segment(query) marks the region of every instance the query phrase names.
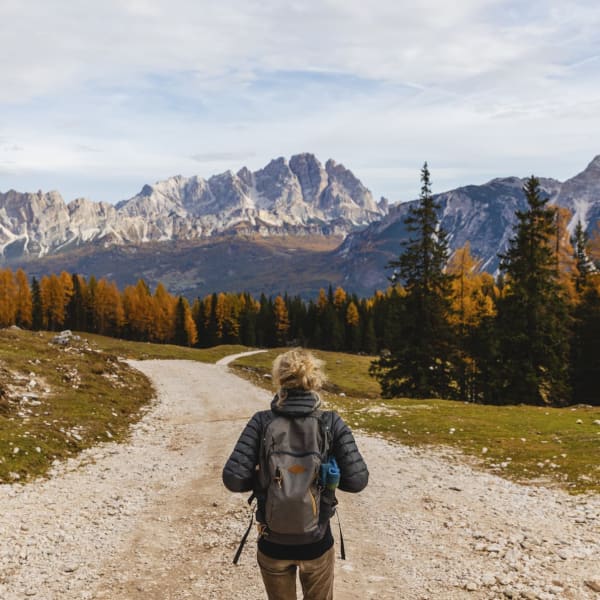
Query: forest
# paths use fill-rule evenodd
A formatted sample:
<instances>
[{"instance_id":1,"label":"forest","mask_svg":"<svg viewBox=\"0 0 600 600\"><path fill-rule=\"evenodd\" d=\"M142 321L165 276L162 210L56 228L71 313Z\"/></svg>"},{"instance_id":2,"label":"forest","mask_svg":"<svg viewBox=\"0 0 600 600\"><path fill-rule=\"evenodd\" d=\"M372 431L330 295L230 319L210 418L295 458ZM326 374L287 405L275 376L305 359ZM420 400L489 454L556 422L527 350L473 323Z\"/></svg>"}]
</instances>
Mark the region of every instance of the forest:
<instances>
[{"instance_id":1,"label":"forest","mask_svg":"<svg viewBox=\"0 0 600 600\"><path fill-rule=\"evenodd\" d=\"M134 340L202 347L234 343L250 346L273 347L292 345L373 355L371 374L380 382L383 396L460 399L471 402L562 406L577 403L599 405L600 341L600 233L588 239L579 223L571 236L566 228L571 216L567 210L547 205L533 176L524 189L529 209L517 214L517 224L507 252L501 256L501 271L498 278L480 270L480 261L470 253L469 243L449 255L446 236L439 226L426 164L423 168L421 201L405 219L412 236L399 245L399 259L389 263L390 287L363 299L340 288L321 289L318 297L307 301L298 296L254 297L247 293L214 293L192 301L173 295L160 283L153 292L143 280L120 291L113 282L64 272L29 280L24 270L0 269L0 325L39 330L69 329Z\"/></svg>"}]
</instances>

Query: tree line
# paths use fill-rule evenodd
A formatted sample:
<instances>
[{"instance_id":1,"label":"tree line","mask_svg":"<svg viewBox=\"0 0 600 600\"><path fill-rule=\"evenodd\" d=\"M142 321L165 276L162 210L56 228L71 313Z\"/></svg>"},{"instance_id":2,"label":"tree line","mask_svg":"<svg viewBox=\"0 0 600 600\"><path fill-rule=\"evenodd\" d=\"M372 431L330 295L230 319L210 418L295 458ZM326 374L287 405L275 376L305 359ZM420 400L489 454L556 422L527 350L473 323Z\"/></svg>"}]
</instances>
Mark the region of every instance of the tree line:
<instances>
[{"instance_id":1,"label":"tree line","mask_svg":"<svg viewBox=\"0 0 600 600\"><path fill-rule=\"evenodd\" d=\"M0 326L17 325L24 328L54 330L66 328L134 340L202 347L226 343L268 347L298 345L320 349L380 355L371 365L371 374L378 379L384 396L456 398L475 402L556 405L575 403L600 404L597 388L600 371L600 235L588 240L580 223L571 238L565 228L571 217L566 210L549 206L533 176L524 188L528 209L518 213L514 235L505 254L501 255L500 275L496 278L480 269L482 262L472 255L468 244L449 255L447 237L438 220L439 208L432 195L429 171L426 164L421 172L422 184L420 202L411 208L405 221L411 237L403 243L397 260L390 261L390 287L362 299L340 287L323 289L309 302L298 296L254 297L248 293L213 293L189 303L185 297L171 295L160 282L153 292L143 279L120 291L114 282L63 272L29 280L23 270L0 269Z\"/></svg>"},{"instance_id":2,"label":"tree line","mask_svg":"<svg viewBox=\"0 0 600 600\"><path fill-rule=\"evenodd\" d=\"M371 366L371 373L380 382L384 396L452 398L495 404L527 404L559 406L577 403L600 405L600 237L597 231L589 241L580 222L572 235L566 230L571 214L563 208L549 205L549 199L543 196L538 179L532 175L523 188L528 208L516 213L517 221L506 252L500 255L500 274L496 279L478 272L478 261L471 256L468 247L458 250L449 258L447 233L440 227L440 207L432 195L429 170L425 163L421 175L422 186L419 203L411 207L405 220L410 236L403 244L398 259L389 263L391 284L402 285L402 294L396 299L388 320L389 340L380 356Z\"/></svg>"}]
</instances>

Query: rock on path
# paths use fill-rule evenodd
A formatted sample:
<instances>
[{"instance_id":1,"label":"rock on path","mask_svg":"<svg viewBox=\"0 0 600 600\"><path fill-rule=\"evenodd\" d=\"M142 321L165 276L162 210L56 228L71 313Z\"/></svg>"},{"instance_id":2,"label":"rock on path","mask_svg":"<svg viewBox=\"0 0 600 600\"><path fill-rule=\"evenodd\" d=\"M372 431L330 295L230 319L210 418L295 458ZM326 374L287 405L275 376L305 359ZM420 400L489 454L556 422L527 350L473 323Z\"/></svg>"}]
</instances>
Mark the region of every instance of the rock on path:
<instances>
[{"instance_id":1,"label":"rock on path","mask_svg":"<svg viewBox=\"0 0 600 600\"><path fill-rule=\"evenodd\" d=\"M146 361L133 364L154 380L160 401L135 427L127 445L104 444L57 468L50 480L21 485L0 485L0 596L3 600L138 599L261 600L265 598L254 558L255 543L248 543L238 567L231 566L231 559L250 516L243 496L229 493L221 484L221 469L248 417L269 405L270 395L228 372L224 366L181 361ZM371 484L361 495L340 494L340 511L348 558L336 564L336 597L343 599L493 599L512 598L584 600L600 598L594 587L600 580L600 496L572 497L559 491L517 485L473 469L445 451L422 450L392 445L379 438L356 436L371 472Z\"/></svg>"}]
</instances>

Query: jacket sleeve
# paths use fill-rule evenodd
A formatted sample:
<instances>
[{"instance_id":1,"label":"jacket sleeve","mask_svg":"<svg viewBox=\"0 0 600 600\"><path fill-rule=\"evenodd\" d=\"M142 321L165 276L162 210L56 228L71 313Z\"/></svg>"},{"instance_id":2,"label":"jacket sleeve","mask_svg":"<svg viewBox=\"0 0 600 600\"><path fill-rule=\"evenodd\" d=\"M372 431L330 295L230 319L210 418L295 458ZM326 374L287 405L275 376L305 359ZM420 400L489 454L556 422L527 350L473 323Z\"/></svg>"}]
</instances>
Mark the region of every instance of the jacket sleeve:
<instances>
[{"instance_id":1,"label":"jacket sleeve","mask_svg":"<svg viewBox=\"0 0 600 600\"><path fill-rule=\"evenodd\" d=\"M261 434L262 428L261 413L256 413L247 424L239 438L230 457L227 461L223 469L222 477L224 485L232 492L244 492L253 490L258 460Z\"/></svg>"},{"instance_id":2,"label":"jacket sleeve","mask_svg":"<svg viewBox=\"0 0 600 600\"><path fill-rule=\"evenodd\" d=\"M366 464L359 451L352 433L349 427L338 414L334 411L332 426L333 448L333 452L341 472L340 477L339 489L348 492L359 492L367 486L369 474Z\"/></svg>"}]
</instances>

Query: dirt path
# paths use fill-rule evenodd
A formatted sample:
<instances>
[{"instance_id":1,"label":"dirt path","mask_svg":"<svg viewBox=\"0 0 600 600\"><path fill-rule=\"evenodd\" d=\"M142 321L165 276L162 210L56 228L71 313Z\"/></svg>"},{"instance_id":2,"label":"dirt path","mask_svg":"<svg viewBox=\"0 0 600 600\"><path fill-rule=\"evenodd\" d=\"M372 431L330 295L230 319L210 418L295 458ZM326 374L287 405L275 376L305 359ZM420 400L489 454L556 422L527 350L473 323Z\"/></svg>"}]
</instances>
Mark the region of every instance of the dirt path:
<instances>
[{"instance_id":1,"label":"dirt path","mask_svg":"<svg viewBox=\"0 0 600 600\"><path fill-rule=\"evenodd\" d=\"M267 407L271 396L228 372L226 366L177 361L147 361L134 364L155 382L160 401L136 427L129 445L105 445L58 469L53 479L24 486L1 486L0 598L10 600L31 597L47 600L70 599L161 600L191 598L204 600L265 599L254 557L255 542L248 542L239 566L230 563L249 516L243 497L228 492L221 483L221 470L244 424L254 411ZM336 599L475 599L514 598L587 600L600 597L590 586L600 582L600 497L572 498L558 491L519 486L475 471L455 457L391 445L380 439L358 435L357 440L371 471L371 483L361 495L339 494L347 560L336 562Z\"/></svg>"}]
</instances>

